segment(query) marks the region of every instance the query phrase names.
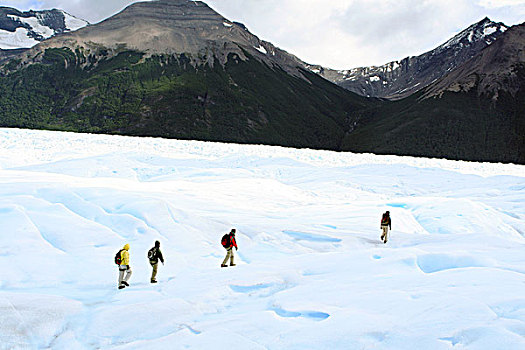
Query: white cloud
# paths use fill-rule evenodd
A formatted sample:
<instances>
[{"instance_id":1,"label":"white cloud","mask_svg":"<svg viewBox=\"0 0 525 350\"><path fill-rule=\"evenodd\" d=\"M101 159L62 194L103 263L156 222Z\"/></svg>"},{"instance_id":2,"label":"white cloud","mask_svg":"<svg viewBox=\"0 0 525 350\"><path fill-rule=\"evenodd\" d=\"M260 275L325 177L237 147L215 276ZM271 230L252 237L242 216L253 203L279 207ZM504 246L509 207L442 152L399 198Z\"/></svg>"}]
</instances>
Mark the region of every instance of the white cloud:
<instances>
[{"instance_id":1,"label":"white cloud","mask_svg":"<svg viewBox=\"0 0 525 350\"><path fill-rule=\"evenodd\" d=\"M419 54L449 39L451 34L467 26L484 17L469 13L468 0L370 0L366 1L358 0L325 1L313 0L261 0L254 2L239 0L209 0L210 5L231 19L241 21L248 25L251 31L311 63L317 63L336 68L348 68L373 64L377 65L408 56Z\"/></svg>"},{"instance_id":2,"label":"white cloud","mask_svg":"<svg viewBox=\"0 0 525 350\"><path fill-rule=\"evenodd\" d=\"M498 8L508 6L512 6L525 5L525 0L480 0L479 3L480 6L491 9L492 8Z\"/></svg>"},{"instance_id":3,"label":"white cloud","mask_svg":"<svg viewBox=\"0 0 525 350\"><path fill-rule=\"evenodd\" d=\"M329 1L317 0L208 0L208 4L230 19L245 23L252 32L265 39L311 63L316 63L339 69L346 69L359 66L378 65L413 55L417 55L434 48L443 43L456 33L487 16L494 20L514 24L524 21L517 13L516 6L511 7L514 11L491 10L480 6L477 0L336 0ZM512 5L520 5L517 0Z\"/></svg>"},{"instance_id":4,"label":"white cloud","mask_svg":"<svg viewBox=\"0 0 525 350\"><path fill-rule=\"evenodd\" d=\"M307 0L204 0L214 9L230 20L244 23L251 31L262 39L269 41L308 62L339 69L346 69L359 66L378 65L409 56L417 55L436 47L461 30L487 16L493 20L513 24L522 23L525 16L525 0ZM95 23L119 11L135 0L3 0L4 5L26 9L30 6L37 9L48 8L61 8L74 15Z\"/></svg>"}]
</instances>

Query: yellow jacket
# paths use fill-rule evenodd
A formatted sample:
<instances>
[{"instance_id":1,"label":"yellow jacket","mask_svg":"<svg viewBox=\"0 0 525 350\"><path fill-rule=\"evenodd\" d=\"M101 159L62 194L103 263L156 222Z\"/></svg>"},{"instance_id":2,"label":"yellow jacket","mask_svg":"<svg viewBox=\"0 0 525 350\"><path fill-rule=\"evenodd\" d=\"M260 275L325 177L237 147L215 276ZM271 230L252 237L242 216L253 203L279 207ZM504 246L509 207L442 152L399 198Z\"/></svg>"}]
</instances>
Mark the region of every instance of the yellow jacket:
<instances>
[{"instance_id":1,"label":"yellow jacket","mask_svg":"<svg viewBox=\"0 0 525 350\"><path fill-rule=\"evenodd\" d=\"M126 244L123 248L122 252L121 253L121 265L129 265L129 248L130 248L129 244Z\"/></svg>"}]
</instances>

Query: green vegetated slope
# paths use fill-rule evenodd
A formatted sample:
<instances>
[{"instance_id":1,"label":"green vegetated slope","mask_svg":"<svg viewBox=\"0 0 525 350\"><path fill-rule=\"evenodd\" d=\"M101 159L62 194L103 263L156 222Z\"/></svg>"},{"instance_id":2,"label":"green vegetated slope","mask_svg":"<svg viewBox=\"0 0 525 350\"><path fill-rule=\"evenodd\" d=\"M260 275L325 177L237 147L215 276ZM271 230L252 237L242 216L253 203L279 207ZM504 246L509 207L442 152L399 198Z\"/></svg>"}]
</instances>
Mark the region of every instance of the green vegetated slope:
<instances>
[{"instance_id":1,"label":"green vegetated slope","mask_svg":"<svg viewBox=\"0 0 525 350\"><path fill-rule=\"evenodd\" d=\"M499 90L497 101L492 100L490 96L478 95L476 86L468 92L445 92L442 96L422 99L423 91L400 101L384 104L368 117L362 119L354 132L346 135L341 149L359 152L372 152L382 154L391 154L434 157L463 160L500 162L525 163L525 79L525 65L518 65L516 69L517 78L521 83L521 88L514 94Z\"/></svg>"},{"instance_id":2,"label":"green vegetated slope","mask_svg":"<svg viewBox=\"0 0 525 350\"><path fill-rule=\"evenodd\" d=\"M103 49L100 57L86 56L78 49L74 52L67 48L47 49L41 62L16 70L16 60L5 67L0 80L0 126L36 128L87 132L248 143L261 143L297 147L339 149L344 135L374 102L349 92L310 72L301 71L303 78L291 75L277 67L270 67L248 55L248 60L242 60L232 53L224 67L216 62L212 65L193 65L186 55L145 57L141 52L125 51L105 59Z\"/></svg>"}]
</instances>

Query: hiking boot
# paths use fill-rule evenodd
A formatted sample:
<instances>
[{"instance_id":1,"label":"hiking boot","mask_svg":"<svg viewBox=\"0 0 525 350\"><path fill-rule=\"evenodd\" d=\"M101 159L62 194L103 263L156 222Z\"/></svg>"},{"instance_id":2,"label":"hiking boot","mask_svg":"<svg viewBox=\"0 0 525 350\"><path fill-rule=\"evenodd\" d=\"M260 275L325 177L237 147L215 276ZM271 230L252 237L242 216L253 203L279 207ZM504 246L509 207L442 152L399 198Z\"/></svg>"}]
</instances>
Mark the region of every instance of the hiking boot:
<instances>
[{"instance_id":1,"label":"hiking boot","mask_svg":"<svg viewBox=\"0 0 525 350\"><path fill-rule=\"evenodd\" d=\"M221 267L228 267L228 265L222 264L221 263Z\"/></svg>"},{"instance_id":2,"label":"hiking boot","mask_svg":"<svg viewBox=\"0 0 525 350\"><path fill-rule=\"evenodd\" d=\"M126 286L130 286L129 285L126 281L122 281L121 283Z\"/></svg>"},{"instance_id":3,"label":"hiking boot","mask_svg":"<svg viewBox=\"0 0 525 350\"><path fill-rule=\"evenodd\" d=\"M117 288L119 289L123 289L126 287L123 285L121 285Z\"/></svg>"},{"instance_id":4,"label":"hiking boot","mask_svg":"<svg viewBox=\"0 0 525 350\"><path fill-rule=\"evenodd\" d=\"M236 264L232 264L234 263L230 264L230 266L236 266Z\"/></svg>"},{"instance_id":5,"label":"hiking boot","mask_svg":"<svg viewBox=\"0 0 525 350\"><path fill-rule=\"evenodd\" d=\"M156 280L152 280L149 282L153 283L157 283L157 281Z\"/></svg>"}]
</instances>

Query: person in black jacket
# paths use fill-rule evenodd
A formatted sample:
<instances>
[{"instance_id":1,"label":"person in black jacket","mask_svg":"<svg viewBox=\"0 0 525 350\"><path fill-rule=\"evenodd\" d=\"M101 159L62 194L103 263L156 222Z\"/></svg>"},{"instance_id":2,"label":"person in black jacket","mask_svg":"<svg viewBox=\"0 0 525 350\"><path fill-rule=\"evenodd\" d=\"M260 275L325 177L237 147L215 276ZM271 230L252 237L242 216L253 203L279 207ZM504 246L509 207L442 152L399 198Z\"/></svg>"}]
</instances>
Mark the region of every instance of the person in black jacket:
<instances>
[{"instance_id":1,"label":"person in black jacket","mask_svg":"<svg viewBox=\"0 0 525 350\"><path fill-rule=\"evenodd\" d=\"M164 266L164 261L162 253L160 249L160 243L159 241L155 241L155 246L148 251L148 255L149 261L153 269L151 277L151 283L157 283L156 278L158 265L158 261L160 260Z\"/></svg>"},{"instance_id":2,"label":"person in black jacket","mask_svg":"<svg viewBox=\"0 0 525 350\"><path fill-rule=\"evenodd\" d=\"M389 211L386 211L383 215L381 219L381 227L382 231L381 240L384 242L382 243L387 243L388 239L388 233L389 227L391 231L391 220Z\"/></svg>"}]
</instances>

